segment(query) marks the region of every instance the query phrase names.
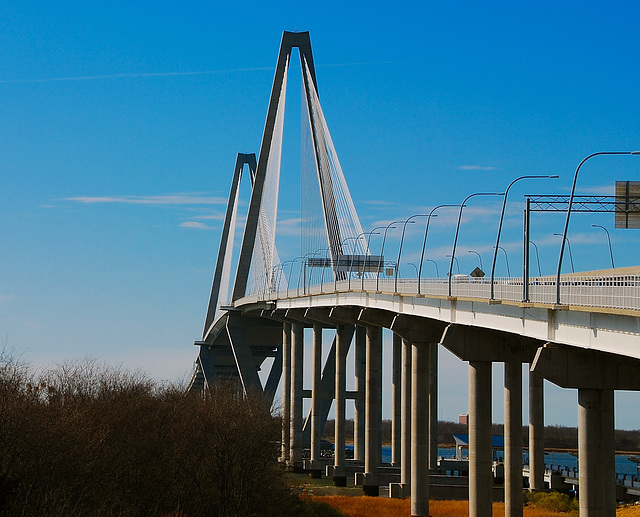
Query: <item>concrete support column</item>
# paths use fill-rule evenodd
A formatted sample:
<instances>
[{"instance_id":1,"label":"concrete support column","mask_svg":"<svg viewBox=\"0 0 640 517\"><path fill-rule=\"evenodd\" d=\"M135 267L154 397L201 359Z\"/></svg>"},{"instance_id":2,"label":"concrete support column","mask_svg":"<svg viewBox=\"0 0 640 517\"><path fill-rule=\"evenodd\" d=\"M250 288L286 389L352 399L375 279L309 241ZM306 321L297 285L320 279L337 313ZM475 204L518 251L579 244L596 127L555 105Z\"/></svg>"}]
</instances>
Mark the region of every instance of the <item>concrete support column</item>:
<instances>
[{"instance_id":1,"label":"concrete support column","mask_svg":"<svg viewBox=\"0 0 640 517\"><path fill-rule=\"evenodd\" d=\"M608 469L607 461L604 452L603 420L604 394L611 390L587 389L578 389L578 448L579 470L579 499L580 517L605 517L605 496L606 492L605 485L605 473Z\"/></svg>"},{"instance_id":2,"label":"concrete support column","mask_svg":"<svg viewBox=\"0 0 640 517\"><path fill-rule=\"evenodd\" d=\"M284 321L283 326L282 361L282 430L281 453L281 462L287 464L289 460L290 446L290 406L291 384L291 365L290 361L291 351L291 324Z\"/></svg>"},{"instance_id":3,"label":"concrete support column","mask_svg":"<svg viewBox=\"0 0 640 517\"><path fill-rule=\"evenodd\" d=\"M523 516L522 449L522 366L520 362L512 361L504 363L504 447L505 469L505 515L512 517L519 517Z\"/></svg>"},{"instance_id":4,"label":"concrete support column","mask_svg":"<svg viewBox=\"0 0 640 517\"><path fill-rule=\"evenodd\" d=\"M366 388L365 411L365 470L363 478L363 491L365 495L379 496L379 488L377 474L377 468L379 463L380 451L379 425L380 421L379 407L379 369L381 345L380 341L381 333L378 327L366 326Z\"/></svg>"},{"instance_id":5,"label":"concrete support column","mask_svg":"<svg viewBox=\"0 0 640 517\"><path fill-rule=\"evenodd\" d=\"M318 324L313 324L313 350L312 379L311 406L311 419L310 470L313 477L320 477L321 473L320 456L320 449L322 429L320 429L321 414L321 395L320 389L322 370L322 327Z\"/></svg>"},{"instance_id":6,"label":"concrete support column","mask_svg":"<svg viewBox=\"0 0 640 517\"><path fill-rule=\"evenodd\" d=\"M529 485L531 491L544 490L544 401L543 378L540 374L530 371L529 374L529 462L530 476Z\"/></svg>"},{"instance_id":7,"label":"concrete support column","mask_svg":"<svg viewBox=\"0 0 640 517\"><path fill-rule=\"evenodd\" d=\"M605 494L605 517L615 517L616 513L615 454L615 425L614 390L602 390L602 402L603 410L602 425L602 432L603 454L602 463L604 472Z\"/></svg>"},{"instance_id":8,"label":"concrete support column","mask_svg":"<svg viewBox=\"0 0 640 517\"><path fill-rule=\"evenodd\" d=\"M411 433L411 516L429 516L429 381L430 345L424 343L414 344L412 346L412 396Z\"/></svg>"},{"instance_id":9,"label":"concrete support column","mask_svg":"<svg viewBox=\"0 0 640 517\"><path fill-rule=\"evenodd\" d=\"M290 403L290 451L289 455L290 465L294 471L302 471L302 409L303 403L302 399L303 377L303 325L300 323L291 323L291 380Z\"/></svg>"},{"instance_id":10,"label":"concrete support column","mask_svg":"<svg viewBox=\"0 0 640 517\"><path fill-rule=\"evenodd\" d=\"M492 486L493 482L492 465L492 427L491 423L492 411L492 363L488 361L469 361L469 511L469 517L492 517Z\"/></svg>"},{"instance_id":11,"label":"concrete support column","mask_svg":"<svg viewBox=\"0 0 640 517\"><path fill-rule=\"evenodd\" d=\"M439 343L434 343L430 345L429 352L430 355L429 360L429 440L429 469L437 469L438 453L438 347Z\"/></svg>"},{"instance_id":12,"label":"concrete support column","mask_svg":"<svg viewBox=\"0 0 640 517\"><path fill-rule=\"evenodd\" d=\"M365 396L366 374L366 328L362 326L357 326L355 340L355 390L357 394L354 405L354 460L364 460L365 432Z\"/></svg>"},{"instance_id":13,"label":"concrete support column","mask_svg":"<svg viewBox=\"0 0 640 517\"><path fill-rule=\"evenodd\" d=\"M401 441L400 437L401 419L402 412L401 401L402 349L402 339L400 335L393 333L392 370L392 417L391 440L391 462L393 466L399 466L401 461Z\"/></svg>"},{"instance_id":14,"label":"concrete support column","mask_svg":"<svg viewBox=\"0 0 640 517\"><path fill-rule=\"evenodd\" d=\"M412 454L411 447L411 443L412 381L412 344L407 340L402 338L401 349L401 426L400 433L401 448L400 457L400 483L390 483L390 497L397 498L405 498L410 496L411 470L411 460Z\"/></svg>"},{"instance_id":15,"label":"concrete support column","mask_svg":"<svg viewBox=\"0 0 640 517\"><path fill-rule=\"evenodd\" d=\"M347 346L344 325L338 325L336 335L336 355L335 384L335 431L334 472L333 477L334 485L339 486L346 486L345 455L345 411L346 389L346 366Z\"/></svg>"}]
</instances>

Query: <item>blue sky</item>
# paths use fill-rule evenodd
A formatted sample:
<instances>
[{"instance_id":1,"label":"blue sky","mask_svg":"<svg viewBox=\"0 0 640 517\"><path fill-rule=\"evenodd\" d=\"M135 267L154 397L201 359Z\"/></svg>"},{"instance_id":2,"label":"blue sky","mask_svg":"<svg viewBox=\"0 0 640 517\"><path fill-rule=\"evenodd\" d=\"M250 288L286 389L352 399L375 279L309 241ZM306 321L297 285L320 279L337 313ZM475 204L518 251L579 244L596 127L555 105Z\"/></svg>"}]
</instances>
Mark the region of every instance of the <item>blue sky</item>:
<instances>
[{"instance_id":1,"label":"blue sky","mask_svg":"<svg viewBox=\"0 0 640 517\"><path fill-rule=\"evenodd\" d=\"M640 149L638 6L631 2L425 2L244 2L236 5L199 2L1 2L0 6L0 150L3 187L0 191L3 252L0 262L0 337L35 365L55 364L73 357L90 356L145 369L153 378L174 379L189 375L197 350L191 344L201 333L236 152L258 152L282 30L310 30L322 106L364 230L421 212L441 203L458 203L472 191L502 191L511 180L524 174L559 174L561 179L522 181L512 188L502 240L514 275L521 270L521 216L525 194L567 194L576 165L592 151ZM569 234L576 271L609 267L605 234L590 224L602 224L610 230L617 266L636 265L637 231L613 229L613 214L576 215ZM476 250L489 265L501 200L477 197L465 212L458 250L461 269L468 272L477 265ZM291 115L286 120L280 214L282 226L295 229L299 205L299 106L294 103L299 72L292 67ZM640 157L604 157L591 160L580 173L578 194L612 194L614 180L638 180ZM441 417L453 418L466 410L466 366L442 354ZM543 275L555 272L563 218L550 214L534 214L531 238L538 244ZM443 212L430 232L430 256L444 273L452 241L454 217ZM575 426L575 393L550 388L547 422ZM638 429L636 394L618 395L617 426ZM278 243L282 261L298 255L297 238L285 238ZM403 258L415 261L419 231L412 229ZM501 389L495 389L494 420L501 420ZM506 275L506 263L498 262L497 275ZM409 276L411 269L403 259L400 273ZM397 237L390 233L387 246L397 245Z\"/></svg>"}]
</instances>

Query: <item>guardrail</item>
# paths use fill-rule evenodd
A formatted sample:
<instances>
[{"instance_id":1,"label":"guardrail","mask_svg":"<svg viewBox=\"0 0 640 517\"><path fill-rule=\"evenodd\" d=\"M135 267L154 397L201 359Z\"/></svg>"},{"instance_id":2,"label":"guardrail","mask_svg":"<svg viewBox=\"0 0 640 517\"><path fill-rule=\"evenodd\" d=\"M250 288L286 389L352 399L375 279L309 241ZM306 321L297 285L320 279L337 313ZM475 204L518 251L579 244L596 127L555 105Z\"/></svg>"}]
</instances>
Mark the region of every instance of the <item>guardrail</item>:
<instances>
[{"instance_id":1,"label":"guardrail","mask_svg":"<svg viewBox=\"0 0 640 517\"><path fill-rule=\"evenodd\" d=\"M563 305L567 305L635 310L640 310L640 275L579 276L571 274L560 278ZM448 297L448 279L444 278L421 279L419 289L417 279L373 279L359 279L333 281L309 286L302 285L286 290L260 289L246 297L256 301L337 292L382 292L395 294ZM529 299L523 301L523 279L518 277L503 277L494 279L494 299L502 301L556 304L556 283L554 277L530 277L528 289ZM452 278L451 295L455 297L485 300L490 298L490 280L486 278L479 279L464 275L456 275Z\"/></svg>"}]
</instances>

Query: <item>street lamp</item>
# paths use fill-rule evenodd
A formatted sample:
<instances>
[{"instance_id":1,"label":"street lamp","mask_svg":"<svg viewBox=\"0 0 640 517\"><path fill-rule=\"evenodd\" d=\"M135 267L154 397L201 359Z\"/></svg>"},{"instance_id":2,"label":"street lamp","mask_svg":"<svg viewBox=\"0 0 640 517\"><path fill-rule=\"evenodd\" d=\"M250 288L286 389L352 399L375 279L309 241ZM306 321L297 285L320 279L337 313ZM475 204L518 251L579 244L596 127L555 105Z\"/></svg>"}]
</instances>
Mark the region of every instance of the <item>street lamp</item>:
<instances>
[{"instance_id":1,"label":"street lamp","mask_svg":"<svg viewBox=\"0 0 640 517\"><path fill-rule=\"evenodd\" d=\"M343 250L345 249L344 245L347 241L356 239L357 237L350 236L342 240L341 245L341 249ZM337 282L338 276L336 273L335 277L334 290L338 291L337 290ZM339 269L340 265L340 256L338 256L337 266ZM349 270L349 276L351 272ZM343 255L344 257L344 252Z\"/></svg>"},{"instance_id":2,"label":"street lamp","mask_svg":"<svg viewBox=\"0 0 640 517\"><path fill-rule=\"evenodd\" d=\"M507 271L508 277L510 277L510 271L508 257L506 250L501 246L498 246L499 249L504 253Z\"/></svg>"},{"instance_id":3,"label":"street lamp","mask_svg":"<svg viewBox=\"0 0 640 517\"><path fill-rule=\"evenodd\" d=\"M479 259L480 267L481 270L483 270L483 267L481 255L477 251L473 250L468 250L469 253L473 253L477 255Z\"/></svg>"},{"instance_id":4,"label":"street lamp","mask_svg":"<svg viewBox=\"0 0 640 517\"><path fill-rule=\"evenodd\" d=\"M539 277L541 277L541 270L539 257L538 248L535 242L531 240L528 241L530 242L528 243L533 244L536 253L537 265L538 265Z\"/></svg>"},{"instance_id":5,"label":"street lamp","mask_svg":"<svg viewBox=\"0 0 640 517\"><path fill-rule=\"evenodd\" d=\"M369 232L368 231L367 246L367 250L370 254L370 240L373 234L374 235L379 235L379 232L375 231L386 227L384 226L378 226L374 228ZM364 284L366 260L363 264L361 279L361 290L364 291Z\"/></svg>"},{"instance_id":6,"label":"street lamp","mask_svg":"<svg viewBox=\"0 0 640 517\"><path fill-rule=\"evenodd\" d=\"M608 231L604 226L600 225L593 224L590 226L600 228L604 230L607 236L608 243L609 247L611 262L612 268L615 269L614 263L614 259L612 251L612 247L610 237L610 235Z\"/></svg>"},{"instance_id":7,"label":"street lamp","mask_svg":"<svg viewBox=\"0 0 640 517\"><path fill-rule=\"evenodd\" d=\"M424 259L428 262L430 262L434 264L436 272L436 278L439 278L438 266L436 261L432 259Z\"/></svg>"},{"instance_id":8,"label":"street lamp","mask_svg":"<svg viewBox=\"0 0 640 517\"><path fill-rule=\"evenodd\" d=\"M557 179L559 175L526 175L517 178L512 181L505 190L502 207L497 234L494 254L492 262L490 286L490 299L494 300L494 282L495 268L500 240L502 226L506 207L508 194L511 187L517 182L524 179Z\"/></svg>"},{"instance_id":9,"label":"street lamp","mask_svg":"<svg viewBox=\"0 0 640 517\"><path fill-rule=\"evenodd\" d=\"M407 265L413 266L415 270L416 275L416 279L418 275L418 269L416 265L417 264L411 263L413 262L408 262Z\"/></svg>"},{"instance_id":10,"label":"street lamp","mask_svg":"<svg viewBox=\"0 0 640 517\"><path fill-rule=\"evenodd\" d=\"M569 254L572 272L573 274L575 271L574 266L571 249L570 242L567 236L564 240L567 242L569 253ZM558 236L562 237L563 235L559 233L554 233L554 236Z\"/></svg>"},{"instance_id":11,"label":"street lamp","mask_svg":"<svg viewBox=\"0 0 640 517\"><path fill-rule=\"evenodd\" d=\"M452 260L455 260L456 265L458 274L460 274L459 262L457 258L458 257L454 257L450 254L445 256L448 258L452 258Z\"/></svg>"},{"instance_id":12,"label":"street lamp","mask_svg":"<svg viewBox=\"0 0 640 517\"><path fill-rule=\"evenodd\" d=\"M466 202L471 198L477 196L499 195L503 195L505 193L475 193L466 197L460 205L453 246L452 249L450 265L449 269L448 288L448 295L451 296L452 292L452 276L453 262L455 258L455 254L461 219L462 213L464 207Z\"/></svg>"},{"instance_id":13,"label":"street lamp","mask_svg":"<svg viewBox=\"0 0 640 517\"><path fill-rule=\"evenodd\" d=\"M397 292L398 274L399 267L401 254L403 243L406 227L408 223L416 223L412 219L419 217L427 217L427 214L414 214L404 221L402 233L399 248L398 254L398 258L396 264L395 280L394 291Z\"/></svg>"},{"instance_id":14,"label":"street lamp","mask_svg":"<svg viewBox=\"0 0 640 517\"><path fill-rule=\"evenodd\" d=\"M379 291L379 285L380 269L383 258L384 247L387 233L392 226L395 230L396 227L391 225L402 223L404 221L398 220L399 221L394 221L390 223L386 227L384 232L383 237L380 255L378 263L378 268L376 282L376 291Z\"/></svg>"},{"instance_id":15,"label":"street lamp","mask_svg":"<svg viewBox=\"0 0 640 517\"><path fill-rule=\"evenodd\" d=\"M570 217L578 174L580 169L585 162L591 158L600 155L640 155L640 151L623 151L619 152L599 152L591 154L582 160L575 171L572 186L566 217L563 233L563 237L559 257L556 278L556 302L559 306L560 302L560 281L561 269L564 251L564 244L567 236Z\"/></svg>"},{"instance_id":16,"label":"street lamp","mask_svg":"<svg viewBox=\"0 0 640 517\"><path fill-rule=\"evenodd\" d=\"M435 212L437 209L444 207L456 207L459 205L444 204L436 206L432 209L428 215L423 242L419 267L418 278L418 294L420 294L420 285L422 268L423 264L429 226L431 218ZM437 270L437 264L436 267Z\"/></svg>"}]
</instances>

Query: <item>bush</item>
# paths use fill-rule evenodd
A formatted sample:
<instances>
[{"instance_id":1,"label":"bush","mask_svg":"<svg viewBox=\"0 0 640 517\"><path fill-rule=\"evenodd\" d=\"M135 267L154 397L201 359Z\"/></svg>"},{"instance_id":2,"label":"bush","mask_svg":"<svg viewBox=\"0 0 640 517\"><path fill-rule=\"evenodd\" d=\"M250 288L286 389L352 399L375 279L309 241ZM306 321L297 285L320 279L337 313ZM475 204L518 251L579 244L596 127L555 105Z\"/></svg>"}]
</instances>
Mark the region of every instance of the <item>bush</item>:
<instances>
[{"instance_id":1,"label":"bush","mask_svg":"<svg viewBox=\"0 0 640 517\"><path fill-rule=\"evenodd\" d=\"M183 386L159 386L138 372L131 373L90 360L76 361L46 371L36 376L5 353L0 353L0 515L76 516L109 515L147 516L151 515L220 516L283 515L296 502L277 463L281 428L262 397L241 398L235 385L216 385L207 398L185 397Z\"/></svg>"},{"instance_id":2,"label":"bush","mask_svg":"<svg viewBox=\"0 0 640 517\"><path fill-rule=\"evenodd\" d=\"M525 492L526 500L531 503L540 508L552 512L569 512L579 509L576 501L570 499L568 495L555 491L549 492Z\"/></svg>"}]
</instances>

